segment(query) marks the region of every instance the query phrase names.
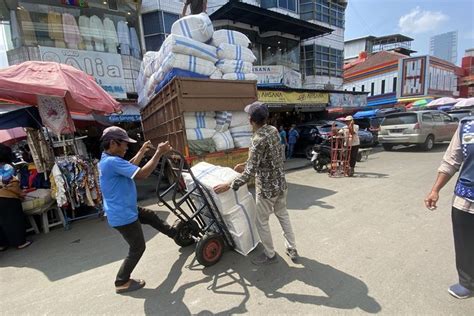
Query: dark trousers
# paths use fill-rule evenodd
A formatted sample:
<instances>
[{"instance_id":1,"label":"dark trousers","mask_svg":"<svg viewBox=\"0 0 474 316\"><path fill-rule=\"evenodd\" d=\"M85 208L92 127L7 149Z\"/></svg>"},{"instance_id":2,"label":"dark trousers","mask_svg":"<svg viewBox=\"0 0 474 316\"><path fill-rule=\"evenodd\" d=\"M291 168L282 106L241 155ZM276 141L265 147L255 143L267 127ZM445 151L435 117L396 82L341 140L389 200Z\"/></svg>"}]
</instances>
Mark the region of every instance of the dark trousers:
<instances>
[{"instance_id":1,"label":"dark trousers","mask_svg":"<svg viewBox=\"0 0 474 316\"><path fill-rule=\"evenodd\" d=\"M474 292L474 215L460 210L453 207L452 210L452 219L455 249L456 265L459 277L459 283L466 288Z\"/></svg>"},{"instance_id":2,"label":"dark trousers","mask_svg":"<svg viewBox=\"0 0 474 316\"><path fill-rule=\"evenodd\" d=\"M356 164L357 160L357 157L359 149L360 146L358 145L356 146L352 146L351 149L350 157L350 161L349 163L351 168L354 168Z\"/></svg>"},{"instance_id":3,"label":"dark trousers","mask_svg":"<svg viewBox=\"0 0 474 316\"><path fill-rule=\"evenodd\" d=\"M169 237L173 239L176 234L175 229L159 218L156 212L139 207L138 210L138 220L130 224L114 227L114 228L118 230L125 240L129 245L129 252L122 264L117 274L115 282L115 286L120 286L126 283L130 280L130 276L145 251L146 246L141 224L148 224Z\"/></svg>"},{"instance_id":4,"label":"dark trousers","mask_svg":"<svg viewBox=\"0 0 474 316\"><path fill-rule=\"evenodd\" d=\"M289 159L293 158L295 144L293 143L289 143L288 145L288 149L287 158Z\"/></svg>"},{"instance_id":5,"label":"dark trousers","mask_svg":"<svg viewBox=\"0 0 474 316\"><path fill-rule=\"evenodd\" d=\"M20 199L12 198L6 198L0 197L0 247L8 247L6 246L16 247L22 245L26 242L25 236L26 232L25 217L22 207Z\"/></svg>"}]
</instances>

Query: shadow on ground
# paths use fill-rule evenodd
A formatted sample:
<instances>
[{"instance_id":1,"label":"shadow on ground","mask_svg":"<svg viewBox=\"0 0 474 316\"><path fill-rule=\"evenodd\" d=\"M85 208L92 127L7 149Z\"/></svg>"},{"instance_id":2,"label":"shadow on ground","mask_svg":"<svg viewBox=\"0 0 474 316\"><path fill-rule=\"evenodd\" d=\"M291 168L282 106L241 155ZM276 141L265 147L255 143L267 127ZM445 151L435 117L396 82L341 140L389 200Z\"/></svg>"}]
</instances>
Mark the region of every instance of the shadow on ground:
<instances>
[{"instance_id":1,"label":"shadow on ground","mask_svg":"<svg viewBox=\"0 0 474 316\"><path fill-rule=\"evenodd\" d=\"M310 208L314 206L320 207L324 209L333 209L334 207L326 203L323 199L327 197L337 193L337 192L332 190L310 186L303 185L291 183L288 183L288 190L290 198L287 202L287 208L290 210L305 210ZM327 174L322 174L322 176L327 176Z\"/></svg>"},{"instance_id":2,"label":"shadow on ground","mask_svg":"<svg viewBox=\"0 0 474 316\"><path fill-rule=\"evenodd\" d=\"M260 267L252 265L249 258L245 258L233 252L227 252L219 263L211 267L203 268L193 259L190 265L185 266L186 261L193 251L193 246L181 250L178 260L173 264L167 278L155 289L143 289L129 295L135 298L145 299L144 311L147 315L159 313L164 314L187 315L192 314L184 299L187 290L195 286L206 286L210 294L201 300L218 300L231 303L232 307L222 311L212 311L205 309L197 313L197 315L227 315L248 313L247 304L250 299L250 288L254 288L264 293L265 297L269 299L285 299L289 302L319 306L325 306L336 309L345 310L359 309L368 313L376 313L381 311L381 307L377 301L368 294L368 287L363 281L333 267L312 259L301 257L297 266L290 266L281 256L278 263L270 266ZM198 273L203 273L203 277L198 280L186 283L176 288L183 269L187 268ZM294 282L299 282L297 287L302 290L297 292L290 290L296 288L290 285ZM235 304L236 297L240 303Z\"/></svg>"}]
</instances>

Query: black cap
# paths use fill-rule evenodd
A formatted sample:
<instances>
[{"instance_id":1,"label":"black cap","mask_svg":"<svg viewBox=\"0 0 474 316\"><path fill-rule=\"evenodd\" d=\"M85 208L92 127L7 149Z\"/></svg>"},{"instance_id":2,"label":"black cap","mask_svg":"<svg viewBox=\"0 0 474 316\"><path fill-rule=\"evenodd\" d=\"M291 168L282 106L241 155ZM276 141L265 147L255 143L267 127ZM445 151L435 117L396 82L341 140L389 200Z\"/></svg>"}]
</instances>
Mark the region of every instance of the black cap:
<instances>
[{"instance_id":1,"label":"black cap","mask_svg":"<svg viewBox=\"0 0 474 316\"><path fill-rule=\"evenodd\" d=\"M254 121L258 122L266 120L269 116L269 112L268 107L264 104L258 101L253 103L246 106L244 111L249 114L250 118Z\"/></svg>"},{"instance_id":2,"label":"black cap","mask_svg":"<svg viewBox=\"0 0 474 316\"><path fill-rule=\"evenodd\" d=\"M131 138L130 138L125 130L119 127L115 126L111 126L111 127L106 128L103 132L101 139L103 141L113 140L117 140L124 141L128 143L136 143L137 141Z\"/></svg>"}]
</instances>

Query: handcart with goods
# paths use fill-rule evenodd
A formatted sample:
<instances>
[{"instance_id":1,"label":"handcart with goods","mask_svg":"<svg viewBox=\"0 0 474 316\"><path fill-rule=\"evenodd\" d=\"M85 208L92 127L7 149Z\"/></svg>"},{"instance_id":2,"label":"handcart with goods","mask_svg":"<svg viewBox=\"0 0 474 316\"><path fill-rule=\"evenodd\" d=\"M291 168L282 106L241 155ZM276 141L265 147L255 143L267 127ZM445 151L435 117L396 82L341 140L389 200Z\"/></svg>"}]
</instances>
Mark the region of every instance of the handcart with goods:
<instances>
[{"instance_id":1,"label":"handcart with goods","mask_svg":"<svg viewBox=\"0 0 474 316\"><path fill-rule=\"evenodd\" d=\"M350 172L350 158L352 138L351 133L346 137L338 132L336 132L336 128L337 127L333 126L333 132L330 137L331 149L331 163L329 173L329 177L341 177L348 176Z\"/></svg>"},{"instance_id":2,"label":"handcart with goods","mask_svg":"<svg viewBox=\"0 0 474 316\"><path fill-rule=\"evenodd\" d=\"M162 157L159 169L158 181L156 191L159 203L167 207L177 218L174 226L177 230L177 235L174 241L179 245L184 247L196 243L196 247L195 252L197 261L204 266L211 266L219 261L226 247L233 249L235 246L234 241L221 215L209 189L200 183L191 170L191 166L187 161L182 153L173 150ZM193 188L187 188L183 176L186 175L192 179L194 184ZM163 189L163 183L167 183L166 188Z\"/></svg>"}]
</instances>

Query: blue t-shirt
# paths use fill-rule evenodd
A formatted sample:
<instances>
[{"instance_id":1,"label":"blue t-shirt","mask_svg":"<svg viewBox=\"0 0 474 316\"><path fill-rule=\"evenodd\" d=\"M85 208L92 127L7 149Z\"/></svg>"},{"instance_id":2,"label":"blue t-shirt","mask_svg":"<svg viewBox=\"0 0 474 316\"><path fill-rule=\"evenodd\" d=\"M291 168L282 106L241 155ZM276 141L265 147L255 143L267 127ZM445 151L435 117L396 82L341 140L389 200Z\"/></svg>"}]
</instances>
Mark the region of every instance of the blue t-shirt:
<instances>
[{"instance_id":1,"label":"blue t-shirt","mask_svg":"<svg viewBox=\"0 0 474 316\"><path fill-rule=\"evenodd\" d=\"M280 130L280 134L281 144L286 144L286 138L287 136L286 131L282 130L281 132Z\"/></svg>"},{"instance_id":2,"label":"blue t-shirt","mask_svg":"<svg viewBox=\"0 0 474 316\"><path fill-rule=\"evenodd\" d=\"M135 183L133 179L140 168L134 165L120 157L108 155L104 152L99 163L100 182L101 190L103 194L103 202L108 221L110 226L114 227L126 225L132 223L138 219L137 200L137 193Z\"/></svg>"},{"instance_id":3,"label":"blue t-shirt","mask_svg":"<svg viewBox=\"0 0 474 316\"><path fill-rule=\"evenodd\" d=\"M295 144L297 141L298 136L299 138L299 133L295 129L291 129L289 132L289 144Z\"/></svg>"}]
</instances>

